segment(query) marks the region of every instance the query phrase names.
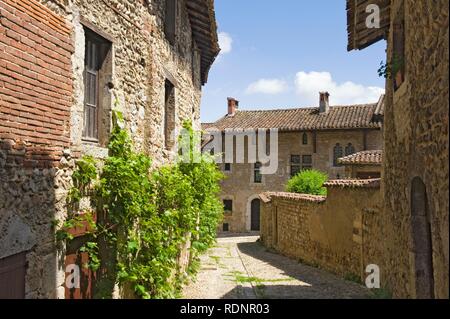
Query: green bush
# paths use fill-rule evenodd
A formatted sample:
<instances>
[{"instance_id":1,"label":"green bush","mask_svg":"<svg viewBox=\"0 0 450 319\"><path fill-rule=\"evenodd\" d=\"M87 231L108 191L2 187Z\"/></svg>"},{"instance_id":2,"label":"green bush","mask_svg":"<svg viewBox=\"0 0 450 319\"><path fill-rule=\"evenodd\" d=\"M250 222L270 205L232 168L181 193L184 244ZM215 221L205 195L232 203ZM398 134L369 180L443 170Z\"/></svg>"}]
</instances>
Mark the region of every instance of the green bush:
<instances>
[{"instance_id":1,"label":"green bush","mask_svg":"<svg viewBox=\"0 0 450 319\"><path fill-rule=\"evenodd\" d=\"M148 156L134 151L132 141L127 132L115 123L110 139L109 148L109 155L104 162L97 178L97 169L95 161L91 158L87 157L78 162L78 169L73 176L75 186L70 199L75 207L82 197L89 197L100 218L91 233L91 240L80 251L89 252L90 262L89 266L93 271L102 270L96 273L101 276L106 266L111 269L111 276L104 280L98 279L96 285L100 291L96 294L105 298L111 298L110 284L104 284L105 280L113 280L123 288L131 288L136 296L143 298L175 298L179 292L183 276L177 263L182 245L188 240L192 240L191 261L195 262L199 253L203 252L215 243L216 229L223 216L223 207L218 196L220 189L219 182L223 177L210 155L194 154L194 142L195 134L189 121L183 125L189 136L187 148L189 157L182 161L151 170L151 160ZM76 215L68 218L57 232L57 239L72 241L67 230L79 224ZM106 246L103 252L98 251L100 246ZM195 265L191 265L190 271L195 270Z\"/></svg>"},{"instance_id":2,"label":"green bush","mask_svg":"<svg viewBox=\"0 0 450 319\"><path fill-rule=\"evenodd\" d=\"M293 193L307 194L314 195L327 195L327 189L322 185L327 181L328 177L327 174L321 172L316 170L305 170L290 179L287 185L287 191Z\"/></svg>"}]
</instances>

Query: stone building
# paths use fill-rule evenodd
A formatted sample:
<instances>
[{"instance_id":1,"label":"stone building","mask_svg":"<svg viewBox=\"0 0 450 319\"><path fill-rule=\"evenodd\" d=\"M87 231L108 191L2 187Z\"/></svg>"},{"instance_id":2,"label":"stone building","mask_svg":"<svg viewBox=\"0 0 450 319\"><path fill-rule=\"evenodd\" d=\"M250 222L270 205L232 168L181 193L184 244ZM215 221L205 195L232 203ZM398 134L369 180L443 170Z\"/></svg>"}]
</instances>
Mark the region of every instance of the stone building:
<instances>
[{"instance_id":1,"label":"stone building","mask_svg":"<svg viewBox=\"0 0 450 319\"><path fill-rule=\"evenodd\" d=\"M192 120L195 127L199 128L201 88L206 83L209 70L219 51L213 0L113 0L109 1L91 0L0 0L0 297L53 298L68 297L65 287L64 252L56 251L52 221L64 219L67 213L66 200L75 160L83 155L92 155L100 160L106 156L112 109L123 112L126 125L138 149L150 155L158 165L171 159L174 153L175 135L184 120Z\"/></svg>"},{"instance_id":2,"label":"stone building","mask_svg":"<svg viewBox=\"0 0 450 319\"><path fill-rule=\"evenodd\" d=\"M378 240L380 256L371 261L382 268L382 285L393 292L394 296L404 298L449 298L449 168L448 164L449 146L448 126L449 98L449 2L445 0L393 0L361 1L347 0L348 20L349 50L360 50L382 39L387 39L387 72L384 125L384 149L382 189L384 209L378 216L381 226ZM370 27L367 23L373 21L373 10L366 11L368 4L378 4L379 28Z\"/></svg>"},{"instance_id":3,"label":"stone building","mask_svg":"<svg viewBox=\"0 0 450 319\"><path fill-rule=\"evenodd\" d=\"M350 179L372 179L381 177L382 159L382 150L370 150L368 151L364 151L353 154L339 159L338 162L345 167L345 178Z\"/></svg>"},{"instance_id":4,"label":"stone building","mask_svg":"<svg viewBox=\"0 0 450 319\"><path fill-rule=\"evenodd\" d=\"M346 169L337 161L343 156L366 150L377 150L382 148L382 123L384 103L384 96L381 97L378 103L362 105L329 106L329 93L324 92L320 94L320 107L264 111L240 111L236 99L228 98L228 114L214 123L203 124L203 129L207 132L206 136L227 132L238 135L247 134L253 130L262 129L266 130L278 129L277 141L278 153L274 155L277 163L275 171L268 174L262 173L264 166L261 159L249 157L249 143L258 152L260 135L248 137L245 141L244 161L237 160L236 137L233 143L232 159L226 163L220 164L226 178L222 183L221 197L226 211L221 231L241 232L246 231L259 231L260 225L260 193L269 191L274 192L285 191L288 180L302 170L313 168L327 173L331 179L344 178ZM215 153L225 152L223 163L227 161L226 138L222 138L222 150L215 150ZM209 144L205 143L204 150L213 149L214 141L205 137ZM272 153L271 136L266 139L268 153Z\"/></svg>"}]
</instances>

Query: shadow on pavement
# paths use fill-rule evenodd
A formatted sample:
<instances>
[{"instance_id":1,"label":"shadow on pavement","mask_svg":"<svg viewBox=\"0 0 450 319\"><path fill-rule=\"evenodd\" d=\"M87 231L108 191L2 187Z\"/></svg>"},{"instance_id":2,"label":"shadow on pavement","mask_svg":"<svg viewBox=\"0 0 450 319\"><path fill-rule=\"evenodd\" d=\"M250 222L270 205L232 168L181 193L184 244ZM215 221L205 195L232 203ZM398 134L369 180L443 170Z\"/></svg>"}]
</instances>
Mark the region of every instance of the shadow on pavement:
<instances>
[{"instance_id":1,"label":"shadow on pavement","mask_svg":"<svg viewBox=\"0 0 450 319\"><path fill-rule=\"evenodd\" d=\"M278 269L281 274L290 278L292 282L288 279L285 284L284 282L262 282L258 289L257 285L254 289L258 296L262 298L273 299L365 299L369 298L370 294L366 288L358 284L341 279L325 271L301 264L294 260L269 251L260 242L245 242L236 244L241 253L249 256ZM223 297L226 299L228 295L232 295L233 291ZM261 278L265 280L271 278ZM250 288L240 288L243 289L252 289Z\"/></svg>"}]
</instances>

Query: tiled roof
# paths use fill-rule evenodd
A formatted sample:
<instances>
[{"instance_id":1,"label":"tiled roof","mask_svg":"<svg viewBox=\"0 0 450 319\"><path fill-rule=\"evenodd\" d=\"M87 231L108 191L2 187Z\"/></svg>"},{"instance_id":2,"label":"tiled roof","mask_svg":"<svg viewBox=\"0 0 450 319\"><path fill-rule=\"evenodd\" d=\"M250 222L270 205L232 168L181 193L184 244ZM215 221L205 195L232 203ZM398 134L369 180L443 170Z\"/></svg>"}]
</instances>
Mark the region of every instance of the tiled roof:
<instances>
[{"instance_id":1,"label":"tiled roof","mask_svg":"<svg viewBox=\"0 0 450 319\"><path fill-rule=\"evenodd\" d=\"M204 130L204 131L214 127L215 124L213 123L201 123L201 129Z\"/></svg>"},{"instance_id":2,"label":"tiled roof","mask_svg":"<svg viewBox=\"0 0 450 319\"><path fill-rule=\"evenodd\" d=\"M328 188L336 187L349 188L378 188L380 187L381 179L349 179L345 180L331 180L325 183L324 186Z\"/></svg>"},{"instance_id":3,"label":"tiled roof","mask_svg":"<svg viewBox=\"0 0 450 319\"><path fill-rule=\"evenodd\" d=\"M345 165L381 165L382 163L382 151L380 150L370 150L368 151L364 151L353 154L339 159L338 160L339 163Z\"/></svg>"},{"instance_id":4,"label":"tiled roof","mask_svg":"<svg viewBox=\"0 0 450 319\"><path fill-rule=\"evenodd\" d=\"M300 201L310 202L321 203L326 201L326 196L320 196L304 194L291 193L281 192L266 192L259 195L259 196L263 202L270 202L272 198L277 198L293 200Z\"/></svg>"},{"instance_id":5,"label":"tiled roof","mask_svg":"<svg viewBox=\"0 0 450 319\"><path fill-rule=\"evenodd\" d=\"M306 108L251 111L237 111L234 116L226 116L211 125L207 124L207 129L213 131L224 131L227 129L256 129L260 128L269 129L278 129L282 131L332 130L335 129L358 129L362 128L375 129L381 128L382 122L382 109L385 103L379 102L380 103L331 107L327 113L320 113L318 108Z\"/></svg>"}]
</instances>

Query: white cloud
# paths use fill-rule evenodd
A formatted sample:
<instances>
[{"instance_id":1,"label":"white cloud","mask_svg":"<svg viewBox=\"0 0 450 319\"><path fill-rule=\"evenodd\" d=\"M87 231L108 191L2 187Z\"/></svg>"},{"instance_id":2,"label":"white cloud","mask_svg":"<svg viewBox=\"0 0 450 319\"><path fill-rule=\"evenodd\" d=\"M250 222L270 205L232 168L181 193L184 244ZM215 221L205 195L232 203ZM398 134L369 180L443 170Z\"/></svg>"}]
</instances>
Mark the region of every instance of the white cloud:
<instances>
[{"instance_id":1,"label":"white cloud","mask_svg":"<svg viewBox=\"0 0 450 319\"><path fill-rule=\"evenodd\" d=\"M305 103L307 105L316 106L319 102L319 92L324 91L328 91L330 94L330 104L333 105L359 104L376 102L385 91L382 87L366 86L349 81L340 84L335 82L329 72L311 72L307 73L302 71L297 73L295 81L296 92L301 99L301 103Z\"/></svg>"},{"instance_id":2,"label":"white cloud","mask_svg":"<svg viewBox=\"0 0 450 319\"><path fill-rule=\"evenodd\" d=\"M261 79L249 85L245 92L248 94L267 94L274 95L282 93L287 91L288 89L288 85L285 81L277 79Z\"/></svg>"},{"instance_id":3,"label":"white cloud","mask_svg":"<svg viewBox=\"0 0 450 319\"><path fill-rule=\"evenodd\" d=\"M219 45L221 49L220 55L221 54L226 54L231 52L232 50L232 46L233 40L231 36L228 33L224 32L220 32L218 35Z\"/></svg>"}]
</instances>

